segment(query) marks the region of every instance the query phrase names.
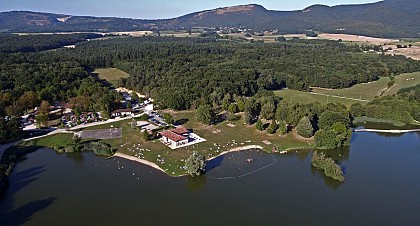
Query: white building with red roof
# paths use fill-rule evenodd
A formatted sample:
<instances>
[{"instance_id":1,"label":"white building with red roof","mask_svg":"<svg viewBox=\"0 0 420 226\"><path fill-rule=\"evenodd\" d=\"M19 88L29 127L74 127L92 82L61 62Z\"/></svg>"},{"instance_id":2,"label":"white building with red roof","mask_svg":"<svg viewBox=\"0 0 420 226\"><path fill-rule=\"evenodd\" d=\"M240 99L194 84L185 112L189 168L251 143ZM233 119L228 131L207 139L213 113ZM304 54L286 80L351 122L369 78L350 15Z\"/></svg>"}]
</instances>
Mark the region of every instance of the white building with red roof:
<instances>
[{"instance_id":1,"label":"white building with red roof","mask_svg":"<svg viewBox=\"0 0 420 226\"><path fill-rule=\"evenodd\" d=\"M161 137L162 135L161 141L172 149L175 149L181 146L188 144L189 140L189 131L184 127L178 127L170 130L166 130L160 133Z\"/></svg>"},{"instance_id":2,"label":"white building with red roof","mask_svg":"<svg viewBox=\"0 0 420 226\"><path fill-rule=\"evenodd\" d=\"M193 133L184 127L180 126L181 127L177 127L170 130L166 130L160 133L161 137L162 135L161 142L163 143L172 149L176 149L181 147L185 147L194 144L205 141L206 140Z\"/></svg>"}]
</instances>

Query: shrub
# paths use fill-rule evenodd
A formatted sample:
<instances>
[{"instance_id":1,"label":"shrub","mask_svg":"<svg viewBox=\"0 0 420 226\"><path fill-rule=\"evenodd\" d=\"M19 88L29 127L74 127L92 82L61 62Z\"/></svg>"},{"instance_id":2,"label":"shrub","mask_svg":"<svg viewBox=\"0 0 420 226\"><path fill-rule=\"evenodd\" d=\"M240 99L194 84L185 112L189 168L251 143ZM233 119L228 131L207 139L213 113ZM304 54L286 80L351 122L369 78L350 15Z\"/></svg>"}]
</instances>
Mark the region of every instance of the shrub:
<instances>
[{"instance_id":1,"label":"shrub","mask_svg":"<svg viewBox=\"0 0 420 226\"><path fill-rule=\"evenodd\" d=\"M325 153L322 153L318 154L315 150L312 157L311 164L318 169L324 170L323 171L326 176L338 181L343 182L345 178L343 175L343 172L340 166L336 163L335 163L333 159L325 156Z\"/></svg>"},{"instance_id":2,"label":"shrub","mask_svg":"<svg viewBox=\"0 0 420 226\"><path fill-rule=\"evenodd\" d=\"M262 119L258 119L258 121L256 123L256 128L261 131L264 130L264 126L261 120Z\"/></svg>"}]
</instances>

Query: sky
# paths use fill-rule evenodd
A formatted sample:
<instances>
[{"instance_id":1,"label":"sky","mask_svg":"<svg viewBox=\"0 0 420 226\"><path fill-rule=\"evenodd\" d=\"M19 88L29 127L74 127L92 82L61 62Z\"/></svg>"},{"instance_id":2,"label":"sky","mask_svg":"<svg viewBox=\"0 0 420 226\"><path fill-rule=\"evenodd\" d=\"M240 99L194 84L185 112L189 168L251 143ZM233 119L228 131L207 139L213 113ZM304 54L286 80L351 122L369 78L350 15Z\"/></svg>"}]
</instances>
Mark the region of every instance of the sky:
<instances>
[{"instance_id":1,"label":"sky","mask_svg":"<svg viewBox=\"0 0 420 226\"><path fill-rule=\"evenodd\" d=\"M40 12L46 12L73 15L98 16L123 17L128 18L151 19L161 19L172 18L194 12L222 7L247 4L259 4L270 10L280 10L284 11L295 10L299 10L314 4L322 4L330 6L344 4L359 4L380 1L378 0L249 0L158 0L0 0L0 12L18 10L26 10Z\"/></svg>"}]
</instances>

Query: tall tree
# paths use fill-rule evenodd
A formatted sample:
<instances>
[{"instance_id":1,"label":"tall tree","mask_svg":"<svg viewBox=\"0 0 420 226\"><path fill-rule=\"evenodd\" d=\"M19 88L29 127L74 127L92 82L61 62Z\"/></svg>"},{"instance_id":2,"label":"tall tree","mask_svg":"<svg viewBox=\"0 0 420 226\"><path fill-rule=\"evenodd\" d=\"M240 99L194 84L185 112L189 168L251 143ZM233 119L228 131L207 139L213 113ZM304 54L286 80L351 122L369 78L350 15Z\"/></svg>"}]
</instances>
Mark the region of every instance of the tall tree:
<instances>
[{"instance_id":1,"label":"tall tree","mask_svg":"<svg viewBox=\"0 0 420 226\"><path fill-rule=\"evenodd\" d=\"M297 129L297 133L302 136L306 138L310 138L313 134L313 127L310 120L307 116L304 116L299 122L296 128Z\"/></svg>"},{"instance_id":2,"label":"tall tree","mask_svg":"<svg viewBox=\"0 0 420 226\"><path fill-rule=\"evenodd\" d=\"M211 124L214 118L214 113L212 108L208 105L201 105L197 108L195 116L200 122L207 124Z\"/></svg>"}]
</instances>

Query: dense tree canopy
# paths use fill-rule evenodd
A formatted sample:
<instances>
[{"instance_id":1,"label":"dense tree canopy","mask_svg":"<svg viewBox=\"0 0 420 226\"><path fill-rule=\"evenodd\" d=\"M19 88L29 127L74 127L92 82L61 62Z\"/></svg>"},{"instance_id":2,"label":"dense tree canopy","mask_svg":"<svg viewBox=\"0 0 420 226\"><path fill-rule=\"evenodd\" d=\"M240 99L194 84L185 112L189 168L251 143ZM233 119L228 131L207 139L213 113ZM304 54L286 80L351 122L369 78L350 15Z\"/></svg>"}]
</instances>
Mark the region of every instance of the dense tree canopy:
<instances>
[{"instance_id":1,"label":"dense tree canopy","mask_svg":"<svg viewBox=\"0 0 420 226\"><path fill-rule=\"evenodd\" d=\"M235 94L239 96L251 96L264 89L272 90L287 87L300 90L308 90L310 86L317 86L329 88L339 88L348 87L358 83L374 81L382 76L420 70L420 63L401 56L394 56L362 53L359 46L349 46L335 41L315 40L293 40L270 44L254 44L231 41L219 41L214 39L200 38L182 38L154 37L134 38L128 37L96 41L92 41L78 44L76 49L58 51L53 54L63 59L74 60L85 66L94 67L116 67L129 73L130 77L122 80L122 84L127 87L151 96L158 101L160 106L175 109L186 109L195 108L203 103L214 104L221 104L226 93Z\"/></svg>"}]
</instances>

